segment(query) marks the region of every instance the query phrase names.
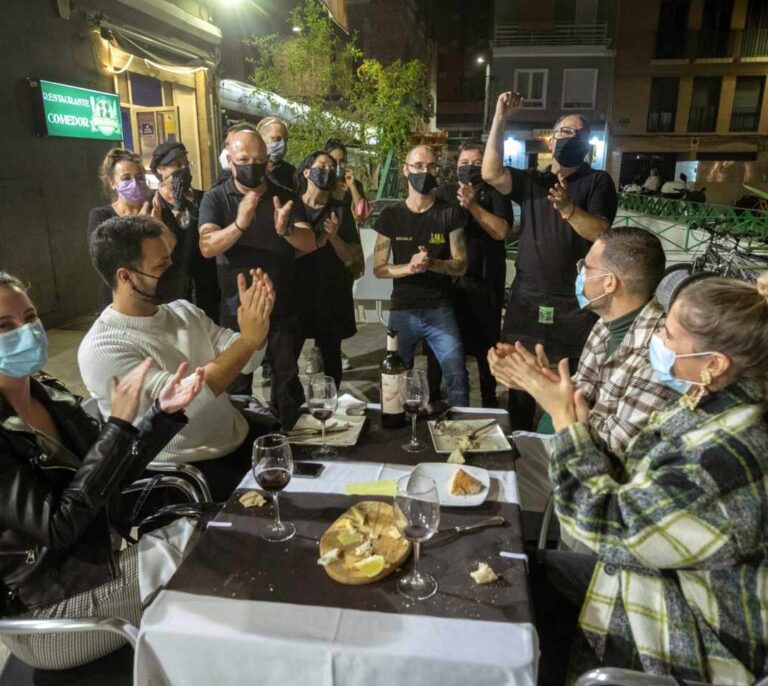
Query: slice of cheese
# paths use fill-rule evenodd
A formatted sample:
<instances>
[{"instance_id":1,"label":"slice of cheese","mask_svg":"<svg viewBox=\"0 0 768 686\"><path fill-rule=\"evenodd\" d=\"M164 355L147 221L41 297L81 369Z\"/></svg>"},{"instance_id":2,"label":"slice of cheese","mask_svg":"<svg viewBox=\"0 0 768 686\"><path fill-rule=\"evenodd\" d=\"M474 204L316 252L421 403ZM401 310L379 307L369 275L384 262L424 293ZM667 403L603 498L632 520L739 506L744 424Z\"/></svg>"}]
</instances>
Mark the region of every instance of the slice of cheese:
<instances>
[{"instance_id":1,"label":"slice of cheese","mask_svg":"<svg viewBox=\"0 0 768 686\"><path fill-rule=\"evenodd\" d=\"M335 562L339 561L340 548L333 548L325 554L318 559L317 564L323 566L327 566Z\"/></svg>"},{"instance_id":2,"label":"slice of cheese","mask_svg":"<svg viewBox=\"0 0 768 686\"><path fill-rule=\"evenodd\" d=\"M477 584L488 584L495 581L499 578L487 563L482 562L478 564L478 569L470 573L470 575Z\"/></svg>"},{"instance_id":3,"label":"slice of cheese","mask_svg":"<svg viewBox=\"0 0 768 686\"><path fill-rule=\"evenodd\" d=\"M355 543L359 543L362 539L362 534L354 527L352 528L344 529L337 534L337 539L340 544L344 546L350 545Z\"/></svg>"},{"instance_id":4,"label":"slice of cheese","mask_svg":"<svg viewBox=\"0 0 768 686\"><path fill-rule=\"evenodd\" d=\"M361 557L368 557L372 555L374 551L372 543L370 540L366 540L354 550L354 555Z\"/></svg>"},{"instance_id":5,"label":"slice of cheese","mask_svg":"<svg viewBox=\"0 0 768 686\"><path fill-rule=\"evenodd\" d=\"M448 463L461 464L465 464L465 459L461 451L457 448L450 454L447 460Z\"/></svg>"},{"instance_id":6,"label":"slice of cheese","mask_svg":"<svg viewBox=\"0 0 768 686\"><path fill-rule=\"evenodd\" d=\"M483 487L483 483L473 477L460 467L452 476L448 483L449 491L452 495L471 495L479 493Z\"/></svg>"}]
</instances>

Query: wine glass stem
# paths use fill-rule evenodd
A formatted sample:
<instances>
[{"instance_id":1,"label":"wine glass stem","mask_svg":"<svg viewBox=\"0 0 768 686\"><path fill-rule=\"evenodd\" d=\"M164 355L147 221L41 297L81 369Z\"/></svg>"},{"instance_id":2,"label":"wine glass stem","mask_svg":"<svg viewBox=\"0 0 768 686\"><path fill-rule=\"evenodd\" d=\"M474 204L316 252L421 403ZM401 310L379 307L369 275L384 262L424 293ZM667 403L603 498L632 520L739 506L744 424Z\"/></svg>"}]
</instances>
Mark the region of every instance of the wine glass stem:
<instances>
[{"instance_id":1,"label":"wine glass stem","mask_svg":"<svg viewBox=\"0 0 768 686\"><path fill-rule=\"evenodd\" d=\"M282 523L281 521L280 514L278 498L278 493L273 494L273 499L275 522L275 527L277 528L281 527Z\"/></svg>"},{"instance_id":2,"label":"wine glass stem","mask_svg":"<svg viewBox=\"0 0 768 686\"><path fill-rule=\"evenodd\" d=\"M325 449L326 447L326 422L324 419L321 424L322 424L322 448Z\"/></svg>"},{"instance_id":3,"label":"wine glass stem","mask_svg":"<svg viewBox=\"0 0 768 686\"><path fill-rule=\"evenodd\" d=\"M416 437L416 422L417 416L414 412L411 419L412 423L412 427L411 444L415 445L416 444L418 439Z\"/></svg>"},{"instance_id":4,"label":"wine glass stem","mask_svg":"<svg viewBox=\"0 0 768 686\"><path fill-rule=\"evenodd\" d=\"M414 547L414 573L416 577L420 576L420 542L414 541L413 545Z\"/></svg>"}]
</instances>

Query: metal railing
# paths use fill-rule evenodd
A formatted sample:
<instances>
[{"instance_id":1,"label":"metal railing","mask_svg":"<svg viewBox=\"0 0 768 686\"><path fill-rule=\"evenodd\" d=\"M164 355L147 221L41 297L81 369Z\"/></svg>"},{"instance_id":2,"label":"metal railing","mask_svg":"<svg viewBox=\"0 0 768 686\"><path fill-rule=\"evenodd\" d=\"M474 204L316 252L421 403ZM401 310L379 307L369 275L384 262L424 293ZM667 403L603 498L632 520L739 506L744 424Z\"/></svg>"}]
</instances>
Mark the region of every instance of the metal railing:
<instances>
[{"instance_id":1,"label":"metal railing","mask_svg":"<svg viewBox=\"0 0 768 686\"><path fill-rule=\"evenodd\" d=\"M689 31L682 36L672 29L663 29L656 32L654 59L692 59L737 58L768 56L768 28L717 31L713 30Z\"/></svg>"},{"instance_id":2,"label":"metal railing","mask_svg":"<svg viewBox=\"0 0 768 686\"><path fill-rule=\"evenodd\" d=\"M731 118L730 127L730 131L734 132L738 131L740 132L757 131L758 129L760 114L759 110L754 110L746 112L737 112L734 107Z\"/></svg>"},{"instance_id":3,"label":"metal railing","mask_svg":"<svg viewBox=\"0 0 768 686\"><path fill-rule=\"evenodd\" d=\"M572 22L556 22L535 28L527 24L515 23L500 23L495 26L494 38L491 42L493 47L573 45L601 45L606 46L610 44L610 37L607 22L588 24L579 24Z\"/></svg>"},{"instance_id":4,"label":"metal railing","mask_svg":"<svg viewBox=\"0 0 768 686\"><path fill-rule=\"evenodd\" d=\"M688 125L687 130L690 132L715 132L718 110L718 105L708 105L700 107L691 107L689 113Z\"/></svg>"}]
</instances>

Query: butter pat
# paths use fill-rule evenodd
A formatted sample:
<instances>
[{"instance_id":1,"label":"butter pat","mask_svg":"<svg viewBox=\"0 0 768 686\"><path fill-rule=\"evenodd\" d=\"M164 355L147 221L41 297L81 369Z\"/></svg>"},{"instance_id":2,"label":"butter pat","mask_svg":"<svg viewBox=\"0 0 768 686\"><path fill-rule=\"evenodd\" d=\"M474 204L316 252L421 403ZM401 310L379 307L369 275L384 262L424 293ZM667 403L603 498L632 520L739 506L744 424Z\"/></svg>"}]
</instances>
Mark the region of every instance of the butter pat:
<instances>
[{"instance_id":1,"label":"butter pat","mask_svg":"<svg viewBox=\"0 0 768 686\"><path fill-rule=\"evenodd\" d=\"M448 463L461 464L465 464L465 459L461 451L457 448L450 454L447 460Z\"/></svg>"},{"instance_id":2,"label":"butter pat","mask_svg":"<svg viewBox=\"0 0 768 686\"><path fill-rule=\"evenodd\" d=\"M265 497L260 492L253 490L255 491L249 491L242 495L239 499L240 504L244 507L261 507L267 502Z\"/></svg>"},{"instance_id":3,"label":"butter pat","mask_svg":"<svg viewBox=\"0 0 768 686\"><path fill-rule=\"evenodd\" d=\"M470 573L470 575L477 584L487 584L495 582L499 578L487 563L482 562L478 564L478 569Z\"/></svg>"},{"instance_id":4,"label":"butter pat","mask_svg":"<svg viewBox=\"0 0 768 686\"><path fill-rule=\"evenodd\" d=\"M318 559L317 564L323 566L327 566L335 562L339 561L339 548L334 548Z\"/></svg>"}]
</instances>

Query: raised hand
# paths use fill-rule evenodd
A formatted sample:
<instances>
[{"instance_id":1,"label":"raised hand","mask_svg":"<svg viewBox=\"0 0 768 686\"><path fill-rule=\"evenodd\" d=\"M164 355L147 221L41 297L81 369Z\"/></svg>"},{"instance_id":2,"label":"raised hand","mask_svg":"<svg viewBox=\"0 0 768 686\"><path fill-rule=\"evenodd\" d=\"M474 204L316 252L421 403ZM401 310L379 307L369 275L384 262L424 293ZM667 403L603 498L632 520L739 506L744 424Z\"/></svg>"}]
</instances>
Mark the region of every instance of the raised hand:
<instances>
[{"instance_id":1,"label":"raised hand","mask_svg":"<svg viewBox=\"0 0 768 686\"><path fill-rule=\"evenodd\" d=\"M499 95L496 106L495 116L502 121L507 121L518 111L522 108L522 104L524 100L521 94L514 92L504 92Z\"/></svg>"},{"instance_id":2,"label":"raised hand","mask_svg":"<svg viewBox=\"0 0 768 686\"><path fill-rule=\"evenodd\" d=\"M413 274L422 273L428 270L432 263L432 260L429 256L426 246L419 246L418 252L413 255L409 264L409 271Z\"/></svg>"},{"instance_id":3,"label":"raised hand","mask_svg":"<svg viewBox=\"0 0 768 686\"><path fill-rule=\"evenodd\" d=\"M472 184L465 184L460 182L457 194L457 200L462 208L469 209L476 204L477 198L477 191Z\"/></svg>"},{"instance_id":4,"label":"raised hand","mask_svg":"<svg viewBox=\"0 0 768 686\"><path fill-rule=\"evenodd\" d=\"M293 202L292 199L283 205L278 197L274 195L273 199L274 209L274 222L277 233L282 236L290 233L288 229Z\"/></svg>"},{"instance_id":5,"label":"raised hand","mask_svg":"<svg viewBox=\"0 0 768 686\"><path fill-rule=\"evenodd\" d=\"M193 377L185 383L181 383L187 373L189 366L187 362L182 362L173 377L161 392L158 398L158 403L161 410L169 414L185 409L198 394L202 388L204 381L204 369L200 367L196 369Z\"/></svg>"},{"instance_id":6,"label":"raised hand","mask_svg":"<svg viewBox=\"0 0 768 686\"><path fill-rule=\"evenodd\" d=\"M120 380L114 376L111 383L111 416L132 423L136 416L140 402L144 381L149 370L152 365L152 359L148 357Z\"/></svg>"},{"instance_id":7,"label":"raised hand","mask_svg":"<svg viewBox=\"0 0 768 686\"><path fill-rule=\"evenodd\" d=\"M251 341L257 348L261 348L265 342L269 331L270 316L274 302L274 290L268 276L259 270L251 270L252 281L251 286L247 287L246 277L240 273L237 280L240 299L240 305L238 309L238 323L242 339Z\"/></svg>"},{"instance_id":8,"label":"raised hand","mask_svg":"<svg viewBox=\"0 0 768 686\"><path fill-rule=\"evenodd\" d=\"M332 212L329 216L324 219L323 226L324 232L330 237L337 235L339 230L340 224L339 218L336 212Z\"/></svg>"},{"instance_id":9,"label":"raised hand","mask_svg":"<svg viewBox=\"0 0 768 686\"><path fill-rule=\"evenodd\" d=\"M262 195L254 191L248 191L242 198L239 203L237 217L236 221L241 230L246 230L250 225L253 219L257 207L261 199Z\"/></svg>"},{"instance_id":10,"label":"raised hand","mask_svg":"<svg viewBox=\"0 0 768 686\"><path fill-rule=\"evenodd\" d=\"M547 200L552 204L554 208L560 212L570 209L573 203L570 194L567 181L562 175L558 175L558 181L549 191Z\"/></svg>"}]
</instances>

